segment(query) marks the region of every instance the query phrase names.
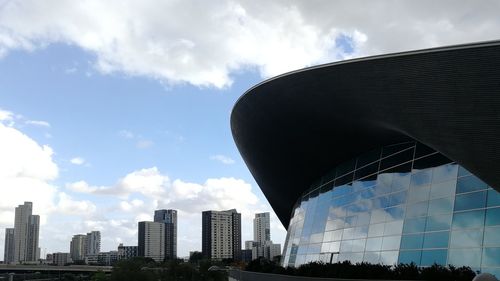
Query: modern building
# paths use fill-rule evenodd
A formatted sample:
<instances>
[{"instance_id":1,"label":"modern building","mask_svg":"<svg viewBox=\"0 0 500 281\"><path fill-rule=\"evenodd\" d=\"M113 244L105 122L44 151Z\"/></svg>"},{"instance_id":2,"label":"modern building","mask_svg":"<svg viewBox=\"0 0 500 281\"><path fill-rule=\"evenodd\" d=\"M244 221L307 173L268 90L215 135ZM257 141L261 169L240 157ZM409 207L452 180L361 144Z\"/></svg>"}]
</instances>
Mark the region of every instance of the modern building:
<instances>
[{"instance_id":1,"label":"modern building","mask_svg":"<svg viewBox=\"0 0 500 281\"><path fill-rule=\"evenodd\" d=\"M13 263L15 261L14 256L14 247L15 243L14 232L14 228L6 228L5 231L5 238L4 243L5 241L4 254L4 263L7 264Z\"/></svg>"},{"instance_id":2,"label":"modern building","mask_svg":"<svg viewBox=\"0 0 500 281\"><path fill-rule=\"evenodd\" d=\"M217 260L227 259L240 260L241 256L241 214L234 209L223 211L204 211L202 214L202 252L203 256Z\"/></svg>"},{"instance_id":3,"label":"modern building","mask_svg":"<svg viewBox=\"0 0 500 281\"><path fill-rule=\"evenodd\" d=\"M87 235L82 234L78 234L73 236L71 241L70 244L70 253L72 261L76 263L79 262L85 262L86 253L87 249Z\"/></svg>"},{"instance_id":4,"label":"modern building","mask_svg":"<svg viewBox=\"0 0 500 281\"><path fill-rule=\"evenodd\" d=\"M177 258L177 210L173 210L169 209L170 210L161 209L163 210L156 210L154 214L154 222L160 222L165 224L165 259L173 259Z\"/></svg>"},{"instance_id":5,"label":"modern building","mask_svg":"<svg viewBox=\"0 0 500 281\"><path fill-rule=\"evenodd\" d=\"M262 245L264 245L266 242L271 241L270 230L270 215L269 211L264 213L256 213L253 222L253 227L254 241Z\"/></svg>"},{"instance_id":6,"label":"modern building","mask_svg":"<svg viewBox=\"0 0 500 281\"><path fill-rule=\"evenodd\" d=\"M158 262L161 262L165 260L165 223L159 222L153 222L143 221L138 223L138 256L151 258Z\"/></svg>"},{"instance_id":7,"label":"modern building","mask_svg":"<svg viewBox=\"0 0 500 281\"><path fill-rule=\"evenodd\" d=\"M40 252L39 249L39 235L40 217L37 215L32 215L33 204L30 202L23 202L25 203L15 208L14 237L14 263L33 262L38 261Z\"/></svg>"},{"instance_id":8,"label":"modern building","mask_svg":"<svg viewBox=\"0 0 500 281\"><path fill-rule=\"evenodd\" d=\"M496 41L364 58L323 65L288 73L261 83L245 93L234 106L231 117L231 128L237 147L257 182L287 231L282 260L283 265L297 266L312 261L336 262L341 261L381 263L388 264L415 262L418 266L428 266L434 263L471 266L475 270L500 275L500 141L500 125L498 113L500 109L500 42Z\"/></svg>"},{"instance_id":9,"label":"modern building","mask_svg":"<svg viewBox=\"0 0 500 281\"><path fill-rule=\"evenodd\" d=\"M86 234L86 255L97 255L100 253L101 241L101 236L100 231L92 231Z\"/></svg>"},{"instance_id":10,"label":"modern building","mask_svg":"<svg viewBox=\"0 0 500 281\"><path fill-rule=\"evenodd\" d=\"M124 246L121 242L118 247L118 259L121 260L126 260L138 256L138 246Z\"/></svg>"},{"instance_id":11,"label":"modern building","mask_svg":"<svg viewBox=\"0 0 500 281\"><path fill-rule=\"evenodd\" d=\"M119 259L119 256L118 251L111 251L107 252L102 252L98 254L98 264L102 266L111 266L115 264Z\"/></svg>"},{"instance_id":12,"label":"modern building","mask_svg":"<svg viewBox=\"0 0 500 281\"><path fill-rule=\"evenodd\" d=\"M52 254L52 260L54 265L63 266L71 263L74 261L72 261L70 253L64 253L58 252Z\"/></svg>"}]
</instances>

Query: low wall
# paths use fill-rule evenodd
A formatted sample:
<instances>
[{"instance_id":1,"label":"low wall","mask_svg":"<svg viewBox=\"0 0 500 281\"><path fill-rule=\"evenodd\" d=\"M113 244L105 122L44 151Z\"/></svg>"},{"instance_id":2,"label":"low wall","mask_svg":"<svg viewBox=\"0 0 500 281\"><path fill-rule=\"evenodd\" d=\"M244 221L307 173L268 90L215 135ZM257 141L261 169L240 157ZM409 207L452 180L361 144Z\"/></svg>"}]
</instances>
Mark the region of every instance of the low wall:
<instances>
[{"instance_id":1,"label":"low wall","mask_svg":"<svg viewBox=\"0 0 500 281\"><path fill-rule=\"evenodd\" d=\"M235 270L229 270L229 281L303 281L307 280L320 281L351 281L354 279L348 279L326 278L318 278L297 276L281 275L277 274L263 273ZM387 280L373 280L374 281L389 281ZM372 280L362 279L364 280L371 281ZM360 280L359 278L355 280Z\"/></svg>"}]
</instances>

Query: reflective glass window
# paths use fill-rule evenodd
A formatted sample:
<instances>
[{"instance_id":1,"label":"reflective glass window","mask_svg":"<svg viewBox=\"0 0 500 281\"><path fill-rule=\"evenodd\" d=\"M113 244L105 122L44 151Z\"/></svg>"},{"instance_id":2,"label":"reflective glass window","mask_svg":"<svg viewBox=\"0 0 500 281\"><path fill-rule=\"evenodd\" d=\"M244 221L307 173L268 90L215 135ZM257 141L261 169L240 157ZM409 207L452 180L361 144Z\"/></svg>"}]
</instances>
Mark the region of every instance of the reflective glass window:
<instances>
[{"instance_id":1,"label":"reflective glass window","mask_svg":"<svg viewBox=\"0 0 500 281\"><path fill-rule=\"evenodd\" d=\"M352 238L366 238L368 233L368 225L364 225L366 226L359 226L355 228L354 233L354 237Z\"/></svg>"},{"instance_id":2,"label":"reflective glass window","mask_svg":"<svg viewBox=\"0 0 500 281\"><path fill-rule=\"evenodd\" d=\"M423 232L425 229L426 222L426 218L424 216L423 218L407 219L404 221L403 232L404 233L410 233Z\"/></svg>"},{"instance_id":3,"label":"reflective glass window","mask_svg":"<svg viewBox=\"0 0 500 281\"><path fill-rule=\"evenodd\" d=\"M452 214L447 214L443 215L439 215L431 216L427 217L426 227L426 231L433 231L446 230L450 229L450 226L452 218Z\"/></svg>"},{"instance_id":4,"label":"reflective glass window","mask_svg":"<svg viewBox=\"0 0 500 281\"><path fill-rule=\"evenodd\" d=\"M448 264L451 264L457 266L462 266L479 267L481 262L481 248L470 248L468 249L450 249L449 251L449 255Z\"/></svg>"},{"instance_id":5,"label":"reflective glass window","mask_svg":"<svg viewBox=\"0 0 500 281\"><path fill-rule=\"evenodd\" d=\"M449 197L453 195L455 195L456 184L456 180L449 180L451 181L447 181L439 183L432 184L430 194L430 199L433 199L445 197Z\"/></svg>"},{"instance_id":6,"label":"reflective glass window","mask_svg":"<svg viewBox=\"0 0 500 281\"><path fill-rule=\"evenodd\" d=\"M392 265L396 264L398 260L398 256L399 252L397 251L382 251L380 254L380 262L384 264L391 265Z\"/></svg>"},{"instance_id":7,"label":"reflective glass window","mask_svg":"<svg viewBox=\"0 0 500 281\"><path fill-rule=\"evenodd\" d=\"M443 232L437 232L425 233L424 238L424 242L423 247L426 248L447 248L448 246L449 238L449 234L448 230Z\"/></svg>"},{"instance_id":8,"label":"reflective glass window","mask_svg":"<svg viewBox=\"0 0 500 281\"><path fill-rule=\"evenodd\" d=\"M443 198L436 199L429 201L429 205L428 214L430 215L434 215L451 213L453 212L454 204L454 197L447 197Z\"/></svg>"},{"instance_id":9,"label":"reflective glass window","mask_svg":"<svg viewBox=\"0 0 500 281\"><path fill-rule=\"evenodd\" d=\"M486 212L486 220L485 225L487 226L500 225L500 208L494 208L490 209L487 209Z\"/></svg>"},{"instance_id":10,"label":"reflective glass window","mask_svg":"<svg viewBox=\"0 0 500 281\"><path fill-rule=\"evenodd\" d=\"M351 252L352 250L353 240L342 240L340 246L340 252Z\"/></svg>"},{"instance_id":11,"label":"reflective glass window","mask_svg":"<svg viewBox=\"0 0 500 281\"><path fill-rule=\"evenodd\" d=\"M478 229L471 229L473 230L452 231L451 234L451 238L450 247L456 248L479 247L482 245L483 235L483 231Z\"/></svg>"},{"instance_id":12,"label":"reflective glass window","mask_svg":"<svg viewBox=\"0 0 500 281\"><path fill-rule=\"evenodd\" d=\"M391 156L389 156L381 160L380 167L380 171L386 170L387 169L412 160L413 156L413 149L407 149Z\"/></svg>"},{"instance_id":13,"label":"reflective glass window","mask_svg":"<svg viewBox=\"0 0 500 281\"><path fill-rule=\"evenodd\" d=\"M458 165L454 164L447 164L449 165L445 165L434 168L432 180L433 183L437 183L447 181L453 179L457 177Z\"/></svg>"},{"instance_id":14,"label":"reflective glass window","mask_svg":"<svg viewBox=\"0 0 500 281\"><path fill-rule=\"evenodd\" d=\"M370 237L382 236L384 233L384 228L385 224L384 223L380 223L378 224L373 224L369 226L369 230L368 235Z\"/></svg>"},{"instance_id":15,"label":"reflective glass window","mask_svg":"<svg viewBox=\"0 0 500 281\"><path fill-rule=\"evenodd\" d=\"M422 253L421 262L421 266L430 266L434 264L434 263L441 264L446 264L447 256L447 250L423 250Z\"/></svg>"},{"instance_id":16,"label":"reflective glass window","mask_svg":"<svg viewBox=\"0 0 500 281\"><path fill-rule=\"evenodd\" d=\"M431 184L432 174L432 170L430 169L424 169L426 170L419 171L414 173L411 178L410 187L425 186L429 185Z\"/></svg>"},{"instance_id":17,"label":"reflective glass window","mask_svg":"<svg viewBox=\"0 0 500 281\"><path fill-rule=\"evenodd\" d=\"M365 252L364 255L363 261L369 263L374 264L378 264L380 261L380 252Z\"/></svg>"},{"instance_id":18,"label":"reflective glass window","mask_svg":"<svg viewBox=\"0 0 500 281\"><path fill-rule=\"evenodd\" d=\"M487 185L477 177L470 175L472 176L467 176L459 178L458 178L457 182L457 186L456 193L461 193L474 191L483 190L487 188Z\"/></svg>"},{"instance_id":19,"label":"reflective glass window","mask_svg":"<svg viewBox=\"0 0 500 281\"><path fill-rule=\"evenodd\" d=\"M423 201L425 202L414 203L416 204L407 205L406 216L408 218L418 217L421 216L425 216L427 215L428 207L428 201Z\"/></svg>"},{"instance_id":20,"label":"reflective glass window","mask_svg":"<svg viewBox=\"0 0 500 281\"><path fill-rule=\"evenodd\" d=\"M471 175L471 173L463 167L461 166L459 166L458 173L458 177L466 176L467 175Z\"/></svg>"},{"instance_id":21,"label":"reflective glass window","mask_svg":"<svg viewBox=\"0 0 500 281\"><path fill-rule=\"evenodd\" d=\"M453 162L441 154L439 153L435 153L425 157L421 158L414 161L414 166L413 164L414 169L421 169L431 167L435 167L450 163Z\"/></svg>"},{"instance_id":22,"label":"reflective glass window","mask_svg":"<svg viewBox=\"0 0 500 281\"><path fill-rule=\"evenodd\" d=\"M422 186L415 188L411 188L408 195L408 203L413 203L428 200L431 187L430 185L428 186Z\"/></svg>"},{"instance_id":23,"label":"reflective glass window","mask_svg":"<svg viewBox=\"0 0 500 281\"><path fill-rule=\"evenodd\" d=\"M500 206L500 193L495 190L491 190L491 189L487 191L487 198L488 196L487 203L487 207L491 207Z\"/></svg>"},{"instance_id":24,"label":"reflective glass window","mask_svg":"<svg viewBox=\"0 0 500 281\"><path fill-rule=\"evenodd\" d=\"M413 142L403 142L405 143L400 143L386 146L382 148L382 157L385 157L409 148L414 148L416 144Z\"/></svg>"},{"instance_id":25,"label":"reflective glass window","mask_svg":"<svg viewBox=\"0 0 500 281\"><path fill-rule=\"evenodd\" d=\"M370 223L372 224L381 223L379 222L384 222L386 218L386 214L385 210L380 209L376 209L371 212L371 216Z\"/></svg>"},{"instance_id":26,"label":"reflective glass window","mask_svg":"<svg viewBox=\"0 0 500 281\"><path fill-rule=\"evenodd\" d=\"M333 231L332 234L332 240L335 241L341 240L343 232L343 230L335 230L337 231Z\"/></svg>"},{"instance_id":27,"label":"reflective glass window","mask_svg":"<svg viewBox=\"0 0 500 281\"><path fill-rule=\"evenodd\" d=\"M348 173L354 170L355 169L356 159L354 159L344 162L336 167L336 177L338 177Z\"/></svg>"},{"instance_id":28,"label":"reflective glass window","mask_svg":"<svg viewBox=\"0 0 500 281\"><path fill-rule=\"evenodd\" d=\"M366 242L366 239L355 239L357 240L353 240L352 245L352 251L355 252L360 252L364 251Z\"/></svg>"},{"instance_id":29,"label":"reflective glass window","mask_svg":"<svg viewBox=\"0 0 500 281\"><path fill-rule=\"evenodd\" d=\"M415 158L419 158L431 154L435 153L435 150L423 144L419 143L416 144Z\"/></svg>"},{"instance_id":30,"label":"reflective glass window","mask_svg":"<svg viewBox=\"0 0 500 281\"><path fill-rule=\"evenodd\" d=\"M375 161L378 161L381 155L381 149L374 149L370 151L365 153L364 153L357 158L357 163L356 165L358 168L366 165L371 163Z\"/></svg>"},{"instance_id":31,"label":"reflective glass window","mask_svg":"<svg viewBox=\"0 0 500 281\"><path fill-rule=\"evenodd\" d=\"M366 241L366 251L380 251L382 244L382 237L377 237L375 238L368 238Z\"/></svg>"},{"instance_id":32,"label":"reflective glass window","mask_svg":"<svg viewBox=\"0 0 500 281\"><path fill-rule=\"evenodd\" d=\"M402 232L403 224L403 220L397 220L399 221L387 222L385 225L384 231L384 235L390 235L401 234Z\"/></svg>"},{"instance_id":33,"label":"reflective glass window","mask_svg":"<svg viewBox=\"0 0 500 281\"><path fill-rule=\"evenodd\" d=\"M401 251L399 254L399 258L398 263L403 264L408 264L413 263L417 265L417 266L420 265L421 253L420 249L416 251Z\"/></svg>"},{"instance_id":34,"label":"reflective glass window","mask_svg":"<svg viewBox=\"0 0 500 281\"><path fill-rule=\"evenodd\" d=\"M336 185L332 191L332 196L335 197L336 197L347 194L351 192L352 192L352 187L353 186L345 184L347 185Z\"/></svg>"},{"instance_id":35,"label":"reflective glass window","mask_svg":"<svg viewBox=\"0 0 500 281\"><path fill-rule=\"evenodd\" d=\"M393 175L393 179L391 185L391 191L395 191L407 189L409 186L411 178L411 173L403 173L399 172L401 173L394 173Z\"/></svg>"},{"instance_id":36,"label":"reflective glass window","mask_svg":"<svg viewBox=\"0 0 500 281\"><path fill-rule=\"evenodd\" d=\"M471 211L456 213L454 213L453 218L452 227L453 229L474 228L478 228L482 227L484 222L485 212L484 210L477 210L475 211Z\"/></svg>"},{"instance_id":37,"label":"reflective glass window","mask_svg":"<svg viewBox=\"0 0 500 281\"><path fill-rule=\"evenodd\" d=\"M482 192L477 192L464 194L456 195L455 202L455 206L454 210L457 211L475 209L484 208L486 203L486 192L484 191L480 191Z\"/></svg>"},{"instance_id":38,"label":"reflective glass window","mask_svg":"<svg viewBox=\"0 0 500 281\"><path fill-rule=\"evenodd\" d=\"M485 246L489 246L500 247L500 227L487 227L484 232L484 244Z\"/></svg>"},{"instance_id":39,"label":"reflective glass window","mask_svg":"<svg viewBox=\"0 0 500 281\"><path fill-rule=\"evenodd\" d=\"M421 249L423 244L423 234L411 234L409 235L403 235L401 240L401 244L400 248L403 249Z\"/></svg>"},{"instance_id":40,"label":"reflective glass window","mask_svg":"<svg viewBox=\"0 0 500 281\"><path fill-rule=\"evenodd\" d=\"M382 174L378 174L377 179L375 190L374 190L376 194L380 195L388 193L391 191L391 187L393 175L392 173L380 173Z\"/></svg>"},{"instance_id":41,"label":"reflective glass window","mask_svg":"<svg viewBox=\"0 0 500 281\"><path fill-rule=\"evenodd\" d=\"M384 236L383 239L382 246L382 250L395 250L399 249L401 238L401 236Z\"/></svg>"},{"instance_id":42,"label":"reflective glass window","mask_svg":"<svg viewBox=\"0 0 500 281\"><path fill-rule=\"evenodd\" d=\"M371 164L361 168L355 171L355 180L364 178L365 177L374 174L378 172L379 164L378 160L377 162Z\"/></svg>"},{"instance_id":43,"label":"reflective glass window","mask_svg":"<svg viewBox=\"0 0 500 281\"><path fill-rule=\"evenodd\" d=\"M483 253L482 266L500 267L500 248L484 248Z\"/></svg>"},{"instance_id":44,"label":"reflective glass window","mask_svg":"<svg viewBox=\"0 0 500 281\"><path fill-rule=\"evenodd\" d=\"M406 190L400 192L394 193L390 195L390 205L393 206L402 204L406 203L408 190L407 192Z\"/></svg>"},{"instance_id":45,"label":"reflective glass window","mask_svg":"<svg viewBox=\"0 0 500 281\"><path fill-rule=\"evenodd\" d=\"M404 205L402 206L398 206L390 208L385 209L386 213L386 221L392 221L397 220L404 219L405 215L405 207Z\"/></svg>"}]
</instances>

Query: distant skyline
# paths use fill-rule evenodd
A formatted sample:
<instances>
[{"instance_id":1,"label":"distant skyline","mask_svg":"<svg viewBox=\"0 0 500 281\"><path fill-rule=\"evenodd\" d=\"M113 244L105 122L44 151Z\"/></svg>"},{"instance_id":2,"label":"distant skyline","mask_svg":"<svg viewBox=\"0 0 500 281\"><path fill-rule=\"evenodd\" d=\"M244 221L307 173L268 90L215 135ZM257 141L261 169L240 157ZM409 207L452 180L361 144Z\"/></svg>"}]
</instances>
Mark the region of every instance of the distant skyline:
<instances>
[{"instance_id":1,"label":"distant skyline","mask_svg":"<svg viewBox=\"0 0 500 281\"><path fill-rule=\"evenodd\" d=\"M271 234L273 242L283 244L286 233L241 158L231 136L229 118L233 104L249 88L266 78L303 67L355 57L500 38L500 3L496 1L457 2L453 1L326 1L322 2L298 1L255 2L221 1L202 2L186 1L167 2L97 1L75 2L26 0L0 1L0 257L3 257L5 228L14 226L14 207L26 201L33 201L33 212L40 215L40 245L42 255L52 252L68 252L72 236L96 230L101 231L102 251L116 250L118 244L137 245L137 222L152 221L155 209L178 209L178 256L187 256L191 250L201 251L201 211L235 209L242 214L242 241L253 240L254 213L271 212Z\"/></svg>"}]
</instances>

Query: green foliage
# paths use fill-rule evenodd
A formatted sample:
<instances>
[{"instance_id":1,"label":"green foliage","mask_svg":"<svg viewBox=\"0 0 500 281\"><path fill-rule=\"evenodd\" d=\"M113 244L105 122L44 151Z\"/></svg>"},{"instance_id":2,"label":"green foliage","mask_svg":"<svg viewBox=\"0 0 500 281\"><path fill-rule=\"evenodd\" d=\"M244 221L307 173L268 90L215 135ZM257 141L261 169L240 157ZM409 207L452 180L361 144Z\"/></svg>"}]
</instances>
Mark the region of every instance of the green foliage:
<instances>
[{"instance_id":1,"label":"green foliage","mask_svg":"<svg viewBox=\"0 0 500 281\"><path fill-rule=\"evenodd\" d=\"M203 259L204 258L202 253L198 251L194 251L196 252L193 252L189 259L190 262L193 263L197 263Z\"/></svg>"},{"instance_id":2,"label":"green foliage","mask_svg":"<svg viewBox=\"0 0 500 281\"><path fill-rule=\"evenodd\" d=\"M91 281L108 281L109 279L104 272L100 271L97 272L92 276Z\"/></svg>"},{"instance_id":3,"label":"green foliage","mask_svg":"<svg viewBox=\"0 0 500 281\"><path fill-rule=\"evenodd\" d=\"M409 264L401 264L393 266L378 264L371 264L366 262L354 264L348 261L332 264L320 262L311 262L296 268L289 267L285 268L280 266L276 262L267 260L263 258L259 258L250 262L245 269L249 271L280 274L296 276L333 278L358 279L414 280L445 281L470 281L476 276L475 272L469 267L464 267L444 266L435 264L429 267L419 267L413 263Z\"/></svg>"}]
</instances>

